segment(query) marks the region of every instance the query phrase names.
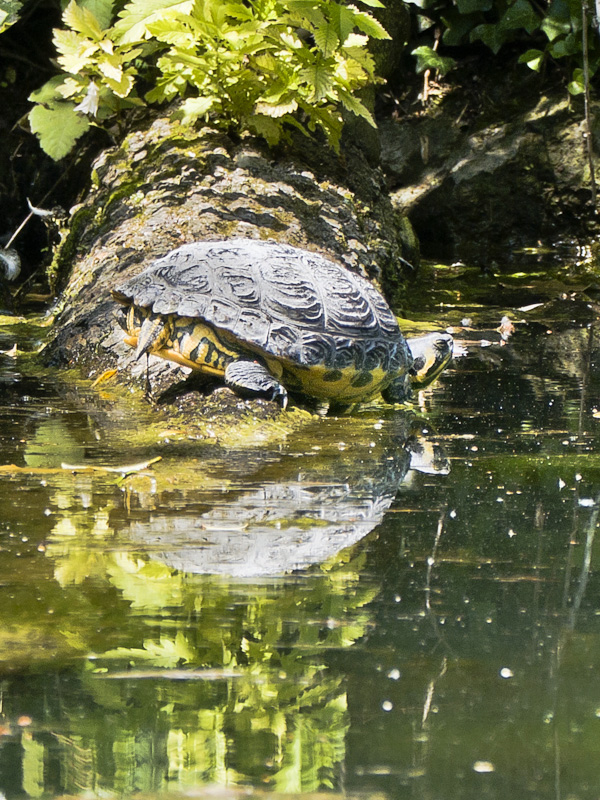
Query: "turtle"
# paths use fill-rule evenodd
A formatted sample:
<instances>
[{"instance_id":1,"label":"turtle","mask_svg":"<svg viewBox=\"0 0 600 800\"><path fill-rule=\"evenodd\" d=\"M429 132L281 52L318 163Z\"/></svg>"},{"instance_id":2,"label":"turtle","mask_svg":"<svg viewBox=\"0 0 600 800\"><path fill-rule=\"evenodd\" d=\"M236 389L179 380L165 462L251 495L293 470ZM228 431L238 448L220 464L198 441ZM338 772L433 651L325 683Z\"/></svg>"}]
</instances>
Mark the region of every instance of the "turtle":
<instances>
[{"instance_id":1,"label":"turtle","mask_svg":"<svg viewBox=\"0 0 600 800\"><path fill-rule=\"evenodd\" d=\"M411 396L411 383L420 388L435 380L452 356L452 336L439 332L407 342L389 305L371 282L320 254L275 241L232 239L189 243L170 252L112 291L113 298L125 308L124 341L135 349L136 358L150 353L222 380L241 396L263 396L278 400L285 409L289 392L344 407L382 395L387 402L403 402Z\"/></svg>"}]
</instances>

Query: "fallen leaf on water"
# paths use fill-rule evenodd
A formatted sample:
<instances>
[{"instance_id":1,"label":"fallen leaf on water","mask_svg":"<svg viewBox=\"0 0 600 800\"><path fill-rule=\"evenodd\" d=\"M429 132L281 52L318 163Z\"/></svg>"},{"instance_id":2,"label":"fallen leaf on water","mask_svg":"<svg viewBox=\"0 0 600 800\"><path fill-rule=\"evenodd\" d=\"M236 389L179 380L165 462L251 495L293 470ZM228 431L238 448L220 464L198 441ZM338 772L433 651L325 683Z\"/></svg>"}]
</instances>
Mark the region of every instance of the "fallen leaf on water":
<instances>
[{"instance_id":1,"label":"fallen leaf on water","mask_svg":"<svg viewBox=\"0 0 600 800\"><path fill-rule=\"evenodd\" d=\"M11 358L16 358L17 356L18 348L17 350L17 345L16 343L8 350L0 350L0 354L6 355L7 356Z\"/></svg>"},{"instance_id":2,"label":"fallen leaf on water","mask_svg":"<svg viewBox=\"0 0 600 800\"><path fill-rule=\"evenodd\" d=\"M142 679L183 680L204 680L208 681L242 677L245 674L239 671L223 669L190 670L180 669L165 669L163 670L151 669L149 670L129 670L120 672L104 673L97 673L97 677L104 679L113 679L138 680Z\"/></svg>"},{"instance_id":3,"label":"fallen leaf on water","mask_svg":"<svg viewBox=\"0 0 600 800\"><path fill-rule=\"evenodd\" d=\"M109 369L105 371L92 382L92 388L96 387L96 386L109 380L117 374L117 369Z\"/></svg>"},{"instance_id":4,"label":"fallen leaf on water","mask_svg":"<svg viewBox=\"0 0 600 800\"><path fill-rule=\"evenodd\" d=\"M92 464L72 465L65 463L60 464L63 470L76 471L99 471L122 474L129 474L142 471L151 465L161 460L162 456L158 456L149 460L130 465L120 466L116 467Z\"/></svg>"}]
</instances>

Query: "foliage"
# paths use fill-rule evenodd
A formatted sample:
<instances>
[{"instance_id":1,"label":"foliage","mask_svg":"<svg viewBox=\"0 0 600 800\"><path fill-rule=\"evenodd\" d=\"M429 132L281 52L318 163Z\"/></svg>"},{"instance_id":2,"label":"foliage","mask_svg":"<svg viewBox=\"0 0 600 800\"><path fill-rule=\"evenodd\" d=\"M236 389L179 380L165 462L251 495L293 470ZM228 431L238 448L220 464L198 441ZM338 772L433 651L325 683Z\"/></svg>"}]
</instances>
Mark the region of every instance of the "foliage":
<instances>
[{"instance_id":1,"label":"foliage","mask_svg":"<svg viewBox=\"0 0 600 800\"><path fill-rule=\"evenodd\" d=\"M0 33L1 33L15 23L19 19L25 0L0 0Z\"/></svg>"},{"instance_id":2,"label":"foliage","mask_svg":"<svg viewBox=\"0 0 600 800\"><path fill-rule=\"evenodd\" d=\"M568 59L576 63L568 89L573 95L584 91L583 73L581 68L582 46L582 0L552 0L548 3L539 3L533 0L417 0L408 0L415 9L423 29L432 25L434 19L442 30L441 43L450 46L481 42L497 54L502 46L509 43L521 45L523 51L518 61L527 64L532 70L540 71L549 60ZM443 58L432 47L422 46L412 51L417 58L417 70L436 69L445 74L454 62L448 55ZM592 74L600 64L600 52L597 46L590 54ZM598 37L594 34L589 40L595 42Z\"/></svg>"},{"instance_id":3,"label":"foliage","mask_svg":"<svg viewBox=\"0 0 600 800\"><path fill-rule=\"evenodd\" d=\"M320 129L334 148L338 147L345 109L375 125L370 112L355 94L358 89L375 81L374 61L367 49L368 38L390 38L379 22L369 12L331 0L228 0L131 0L120 12L115 25L110 25L113 0L71 1L62 14L66 28L53 32L61 72L30 97L36 104L30 114L30 123L44 150L56 159L61 159L88 128L118 118L124 108L147 103L162 103L184 98L177 115L187 124L203 118L234 131L248 130L265 138L270 145L278 143L291 125L307 133ZM379 0L359 0L366 6L381 7Z\"/></svg>"}]
</instances>

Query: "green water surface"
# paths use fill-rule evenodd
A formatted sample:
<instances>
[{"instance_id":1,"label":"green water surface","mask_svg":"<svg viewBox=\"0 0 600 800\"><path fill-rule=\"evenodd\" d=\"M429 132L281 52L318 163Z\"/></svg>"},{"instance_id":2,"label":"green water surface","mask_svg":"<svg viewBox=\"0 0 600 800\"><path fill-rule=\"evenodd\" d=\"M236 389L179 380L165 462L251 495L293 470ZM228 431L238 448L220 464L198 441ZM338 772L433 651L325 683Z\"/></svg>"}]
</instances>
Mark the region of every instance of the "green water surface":
<instances>
[{"instance_id":1,"label":"green water surface","mask_svg":"<svg viewBox=\"0 0 600 800\"><path fill-rule=\"evenodd\" d=\"M274 444L229 450L208 442L170 442L168 432L147 447L130 449L123 432L143 423L133 411L96 399L99 390L73 387L27 360L0 355L0 564L0 790L5 798L179 794L207 796L328 793L383 798L597 798L600 790L600 542L595 541L600 493L600 404L595 327L564 303L539 318L512 312L517 329L505 344L496 330L503 309L451 308L445 318L467 353L407 412L379 405L342 418L312 418L300 430ZM73 467L130 465L160 456L161 460L128 475ZM3 330L0 348L10 349L15 331Z\"/></svg>"}]
</instances>

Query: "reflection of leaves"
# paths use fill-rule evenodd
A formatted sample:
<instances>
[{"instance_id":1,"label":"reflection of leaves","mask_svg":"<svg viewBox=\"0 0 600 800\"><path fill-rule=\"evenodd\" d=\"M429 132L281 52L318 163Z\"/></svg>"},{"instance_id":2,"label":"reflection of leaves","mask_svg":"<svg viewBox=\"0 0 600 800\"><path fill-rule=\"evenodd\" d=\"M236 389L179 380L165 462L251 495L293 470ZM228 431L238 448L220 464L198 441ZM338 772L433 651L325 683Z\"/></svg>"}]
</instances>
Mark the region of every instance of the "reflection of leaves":
<instances>
[{"instance_id":1,"label":"reflection of leaves","mask_svg":"<svg viewBox=\"0 0 600 800\"><path fill-rule=\"evenodd\" d=\"M103 657L110 658L126 659L134 662L138 660L150 661L154 666L168 668L187 663L196 659L196 653L189 645L188 641L183 632L179 630L174 639L166 636L161 636L158 642L150 639L144 640L143 648L130 648L120 647L105 653Z\"/></svg>"}]
</instances>

